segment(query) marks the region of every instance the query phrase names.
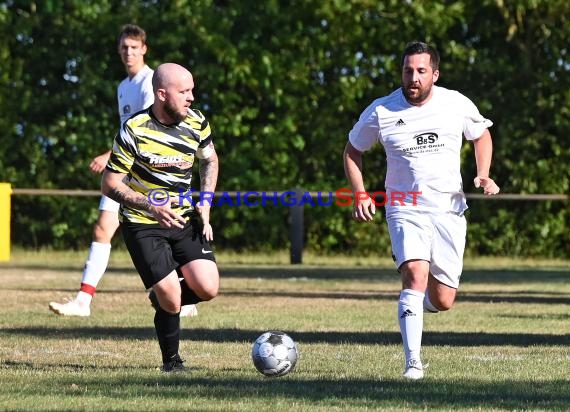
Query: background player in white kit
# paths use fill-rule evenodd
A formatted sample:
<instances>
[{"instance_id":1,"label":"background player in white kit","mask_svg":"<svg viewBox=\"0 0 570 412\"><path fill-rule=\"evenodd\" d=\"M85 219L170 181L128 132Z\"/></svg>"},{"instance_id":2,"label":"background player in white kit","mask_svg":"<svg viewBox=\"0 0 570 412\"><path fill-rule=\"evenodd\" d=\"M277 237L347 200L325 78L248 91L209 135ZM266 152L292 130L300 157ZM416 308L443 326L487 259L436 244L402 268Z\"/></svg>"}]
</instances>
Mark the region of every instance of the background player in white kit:
<instances>
[{"instance_id":1,"label":"background player in white kit","mask_svg":"<svg viewBox=\"0 0 570 412\"><path fill-rule=\"evenodd\" d=\"M91 311L90 305L97 286L105 272L109 261L112 239L119 226L118 213L120 204L103 195L99 207L99 215L93 229L93 239L83 273L80 289L75 299L62 303L50 302L49 308L57 314L67 316L90 316ZM128 24L123 26L119 36L118 45L118 51L128 75L118 86L117 93L119 114L121 124L135 113L148 107L154 102L154 94L152 86L152 80L153 70L145 64L144 57L147 51L146 33L140 26ZM108 151L94 158L90 164L91 171L95 173L102 173L105 169L112 150ZM187 305L182 308L181 316L194 316L198 313L195 305Z\"/></svg>"},{"instance_id":2,"label":"background player in white kit","mask_svg":"<svg viewBox=\"0 0 570 412\"><path fill-rule=\"evenodd\" d=\"M398 304L398 319L403 342L405 360L404 377L411 379L421 379L425 375L420 355L423 326L423 311L436 312L450 309L454 302L462 270L466 231L464 212L467 208L460 172L460 152L463 136L474 143L477 174L474 180L475 187L482 187L485 194L492 195L499 193L499 188L489 176L492 153L492 139L488 129L493 123L481 115L476 107L469 99L458 92L433 85L439 77L439 56L436 50L426 43L412 42L406 46L402 59L402 87L387 96L377 99L362 112L359 119L350 132L344 153L345 172L354 193L366 192L363 180L362 153L379 141L385 149L387 161L386 188L387 198L391 199L390 193L408 193L404 202L386 202L386 217L395 261L402 278L402 288ZM375 213L375 203L369 197L354 204L353 218L359 221L372 221Z\"/></svg>"}]
</instances>

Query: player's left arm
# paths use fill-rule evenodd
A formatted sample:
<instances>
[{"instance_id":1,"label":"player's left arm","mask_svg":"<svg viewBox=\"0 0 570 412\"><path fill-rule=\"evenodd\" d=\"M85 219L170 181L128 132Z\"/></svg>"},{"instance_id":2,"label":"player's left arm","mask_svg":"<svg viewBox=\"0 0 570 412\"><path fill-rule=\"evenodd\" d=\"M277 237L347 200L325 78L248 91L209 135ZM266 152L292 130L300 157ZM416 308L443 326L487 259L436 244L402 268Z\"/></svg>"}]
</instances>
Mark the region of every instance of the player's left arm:
<instances>
[{"instance_id":1,"label":"player's left arm","mask_svg":"<svg viewBox=\"0 0 570 412\"><path fill-rule=\"evenodd\" d=\"M209 156L205 158L199 158L199 162L200 188L201 192L214 193L216 188L219 169L219 162L218 157L212 142L210 142L203 152L208 152ZM201 218L204 225L203 234L206 238L209 241L213 240L213 230L210 221L210 216L211 202L206 200L196 205L196 209Z\"/></svg>"},{"instance_id":2,"label":"player's left arm","mask_svg":"<svg viewBox=\"0 0 570 412\"><path fill-rule=\"evenodd\" d=\"M496 183L489 176L493 150L493 145L491 135L488 129L485 129L482 135L478 139L473 140L477 170L477 175L474 181L475 188L483 187L484 194L490 195L494 195L498 193L500 189Z\"/></svg>"}]
</instances>

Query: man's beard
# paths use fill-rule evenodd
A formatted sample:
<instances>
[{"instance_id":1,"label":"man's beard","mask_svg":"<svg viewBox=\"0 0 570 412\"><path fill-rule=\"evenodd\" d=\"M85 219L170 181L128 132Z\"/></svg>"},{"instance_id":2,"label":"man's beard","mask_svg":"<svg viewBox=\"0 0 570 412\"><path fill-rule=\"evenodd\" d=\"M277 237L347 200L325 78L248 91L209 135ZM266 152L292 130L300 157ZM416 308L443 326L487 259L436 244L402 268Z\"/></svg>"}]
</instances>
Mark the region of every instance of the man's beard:
<instances>
[{"instance_id":1,"label":"man's beard","mask_svg":"<svg viewBox=\"0 0 570 412\"><path fill-rule=\"evenodd\" d=\"M166 104L164 108L165 112L167 113L169 117L170 117L175 121L172 123L180 123L186 117L186 113L182 114L175 109L174 107L169 104Z\"/></svg>"},{"instance_id":2,"label":"man's beard","mask_svg":"<svg viewBox=\"0 0 570 412\"><path fill-rule=\"evenodd\" d=\"M407 87L402 87L404 96L409 103L413 105L419 104L425 101L429 96L431 90L431 86L427 88L419 88L418 90L418 94L412 97Z\"/></svg>"}]
</instances>

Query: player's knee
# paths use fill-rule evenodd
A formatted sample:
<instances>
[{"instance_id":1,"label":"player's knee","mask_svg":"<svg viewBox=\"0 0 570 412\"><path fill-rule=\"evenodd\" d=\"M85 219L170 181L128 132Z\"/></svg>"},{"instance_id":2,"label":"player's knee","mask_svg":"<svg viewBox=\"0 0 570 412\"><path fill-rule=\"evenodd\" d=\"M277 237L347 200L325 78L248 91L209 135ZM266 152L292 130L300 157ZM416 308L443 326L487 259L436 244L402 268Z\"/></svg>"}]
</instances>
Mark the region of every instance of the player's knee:
<instances>
[{"instance_id":1,"label":"player's knee","mask_svg":"<svg viewBox=\"0 0 570 412\"><path fill-rule=\"evenodd\" d=\"M200 270L200 275L193 284L192 288L194 292L201 300L206 301L211 300L218 295L219 287L219 276L217 268L207 267L202 266L202 267L194 269Z\"/></svg>"},{"instance_id":2,"label":"player's knee","mask_svg":"<svg viewBox=\"0 0 570 412\"><path fill-rule=\"evenodd\" d=\"M180 312L181 308L181 303L179 302L174 301L170 300L167 300L160 303L160 308L166 312L170 314L175 314Z\"/></svg>"},{"instance_id":3,"label":"player's knee","mask_svg":"<svg viewBox=\"0 0 570 412\"><path fill-rule=\"evenodd\" d=\"M440 297L433 298L430 296L431 303L440 311L446 311L451 309L454 303L454 296L450 296Z\"/></svg>"},{"instance_id":4,"label":"player's knee","mask_svg":"<svg viewBox=\"0 0 570 412\"><path fill-rule=\"evenodd\" d=\"M110 243L119 225L118 218L114 215L110 215L109 213L101 212L98 219L93 228L93 240L102 243Z\"/></svg>"},{"instance_id":5,"label":"player's knee","mask_svg":"<svg viewBox=\"0 0 570 412\"><path fill-rule=\"evenodd\" d=\"M208 285L194 292L204 301L208 301L211 300L217 296L218 294L218 290L219 288L215 285Z\"/></svg>"},{"instance_id":6,"label":"player's knee","mask_svg":"<svg viewBox=\"0 0 570 412\"><path fill-rule=\"evenodd\" d=\"M425 290L427 286L429 269L426 261L417 261L410 261L406 262L400 266L399 271L401 272L403 289Z\"/></svg>"},{"instance_id":7,"label":"player's knee","mask_svg":"<svg viewBox=\"0 0 570 412\"><path fill-rule=\"evenodd\" d=\"M93 229L93 240L100 243L111 243L111 241L115 231L110 229L105 226L96 223Z\"/></svg>"},{"instance_id":8,"label":"player's knee","mask_svg":"<svg viewBox=\"0 0 570 412\"><path fill-rule=\"evenodd\" d=\"M449 302L448 304L446 301L446 303L439 306L439 310L442 311L446 311L451 309L453 305L453 302Z\"/></svg>"}]
</instances>

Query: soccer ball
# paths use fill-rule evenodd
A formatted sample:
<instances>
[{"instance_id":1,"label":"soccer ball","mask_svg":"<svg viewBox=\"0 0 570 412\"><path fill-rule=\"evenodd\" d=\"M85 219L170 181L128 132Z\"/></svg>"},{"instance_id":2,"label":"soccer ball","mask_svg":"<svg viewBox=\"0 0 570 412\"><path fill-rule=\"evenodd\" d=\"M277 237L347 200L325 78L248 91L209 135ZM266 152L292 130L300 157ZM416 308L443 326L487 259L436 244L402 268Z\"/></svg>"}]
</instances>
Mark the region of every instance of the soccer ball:
<instances>
[{"instance_id":1,"label":"soccer ball","mask_svg":"<svg viewBox=\"0 0 570 412\"><path fill-rule=\"evenodd\" d=\"M299 356L297 345L290 336L283 332L279 331L267 331L258 337L254 343L252 349L252 358L254 365L259 372L268 377L278 377L286 375L293 370Z\"/></svg>"}]
</instances>

